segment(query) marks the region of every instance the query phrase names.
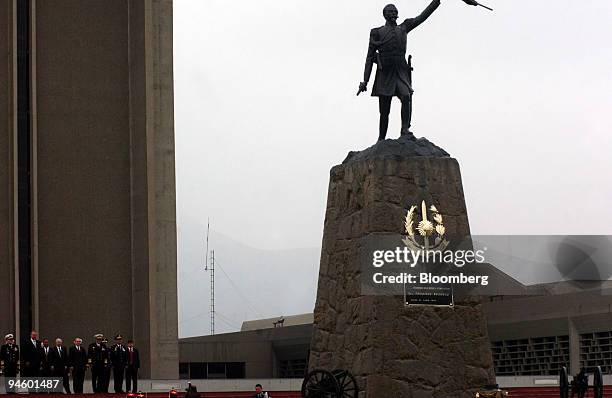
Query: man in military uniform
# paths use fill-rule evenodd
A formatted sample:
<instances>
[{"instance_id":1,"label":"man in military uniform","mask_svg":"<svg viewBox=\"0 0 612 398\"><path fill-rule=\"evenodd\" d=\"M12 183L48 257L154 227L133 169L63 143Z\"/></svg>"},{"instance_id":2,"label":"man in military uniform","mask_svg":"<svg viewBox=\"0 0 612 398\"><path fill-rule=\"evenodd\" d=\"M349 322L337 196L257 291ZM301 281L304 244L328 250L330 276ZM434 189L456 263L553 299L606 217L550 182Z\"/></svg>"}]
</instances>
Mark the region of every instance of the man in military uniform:
<instances>
[{"instance_id":1,"label":"man in military uniform","mask_svg":"<svg viewBox=\"0 0 612 398\"><path fill-rule=\"evenodd\" d=\"M110 352L108 339L104 336L103 339L102 343L107 347L108 357L107 365L104 368L103 376L102 380L103 384L103 391L101 392L108 393L112 368L112 364L110 356Z\"/></svg>"},{"instance_id":2,"label":"man in military uniform","mask_svg":"<svg viewBox=\"0 0 612 398\"><path fill-rule=\"evenodd\" d=\"M371 30L363 82L360 84L358 94L367 90L367 85L370 78L374 63L378 64L371 95L379 97L380 122L379 127L379 141L384 140L387 133L392 96L396 96L401 100L402 106L401 114L402 124L401 134L413 139L413 135L409 130L411 124L412 104L412 90L411 71L406 59L407 39L407 34L426 20L440 6L440 0L433 0L427 8L417 17L404 20L401 24L397 25L398 10L392 3L383 8L383 15L386 21L385 25Z\"/></svg>"},{"instance_id":3,"label":"man in military uniform","mask_svg":"<svg viewBox=\"0 0 612 398\"><path fill-rule=\"evenodd\" d=\"M115 344L111 347L110 356L113 370L114 386L114 393L124 393L123 388L123 383L125 374L125 370L127 363L127 350L123 343L123 339L122 335L118 334L115 338Z\"/></svg>"},{"instance_id":4,"label":"man in military uniform","mask_svg":"<svg viewBox=\"0 0 612 398\"><path fill-rule=\"evenodd\" d=\"M15 339L13 334L7 334L5 337L5 344L0 347L0 369L5 378L5 383L9 382L6 378L15 378L19 370L19 364L20 356L19 347L15 343ZM6 391L9 392L8 383L6 386Z\"/></svg>"},{"instance_id":5,"label":"man in military uniform","mask_svg":"<svg viewBox=\"0 0 612 398\"><path fill-rule=\"evenodd\" d=\"M104 392L105 376L106 370L109 366L109 353L107 347L103 342L103 335L101 334L94 335L95 342L89 345L88 350L88 363L91 368L92 376L92 386L94 393L100 393Z\"/></svg>"}]
</instances>

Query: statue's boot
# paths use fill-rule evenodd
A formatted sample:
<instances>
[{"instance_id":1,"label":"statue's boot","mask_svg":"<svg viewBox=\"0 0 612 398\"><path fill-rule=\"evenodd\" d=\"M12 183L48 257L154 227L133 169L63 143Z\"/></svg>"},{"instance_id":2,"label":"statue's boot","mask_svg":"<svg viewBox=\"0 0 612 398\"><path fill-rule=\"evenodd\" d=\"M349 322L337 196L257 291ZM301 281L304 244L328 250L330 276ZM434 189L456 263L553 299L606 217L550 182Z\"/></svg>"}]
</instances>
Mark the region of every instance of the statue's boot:
<instances>
[{"instance_id":1,"label":"statue's boot","mask_svg":"<svg viewBox=\"0 0 612 398\"><path fill-rule=\"evenodd\" d=\"M409 140L416 141L416 137L414 135L409 129L409 127L402 127L400 134L400 138L408 139Z\"/></svg>"}]
</instances>

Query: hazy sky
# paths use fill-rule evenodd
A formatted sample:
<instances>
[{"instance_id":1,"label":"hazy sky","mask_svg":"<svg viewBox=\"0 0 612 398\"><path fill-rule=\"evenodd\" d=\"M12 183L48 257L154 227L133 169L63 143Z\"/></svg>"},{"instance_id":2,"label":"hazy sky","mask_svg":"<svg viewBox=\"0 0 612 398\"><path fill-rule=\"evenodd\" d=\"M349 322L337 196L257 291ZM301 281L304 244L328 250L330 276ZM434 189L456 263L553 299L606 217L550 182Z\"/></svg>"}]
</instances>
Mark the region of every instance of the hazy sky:
<instances>
[{"instance_id":1,"label":"hazy sky","mask_svg":"<svg viewBox=\"0 0 612 398\"><path fill-rule=\"evenodd\" d=\"M377 100L368 96L354 96L362 75L370 28L384 24L380 11L388 0L248 0L174 0L177 205L179 236L180 335L208 334L208 274L202 270L204 229L209 216L214 232L212 242L222 271L217 279L217 331L237 330L243 320L312 311L316 290L316 277L330 167L343 161L348 151L364 149L376 141L378 119ZM612 234L612 138L612 0L485 0L496 12L467 6L459 0L443 0L442 5L427 22L410 34L408 46L414 57L415 96L413 130L444 148L460 161L471 227L474 234ZM428 4L427 0L397 1L401 19L415 16ZM390 138L399 134L399 103L394 99ZM300 252L291 248L311 248Z\"/></svg>"},{"instance_id":2,"label":"hazy sky","mask_svg":"<svg viewBox=\"0 0 612 398\"><path fill-rule=\"evenodd\" d=\"M280 249L320 246L330 166L341 162L349 151L367 148L377 139L377 100L368 96L354 96L362 75L370 28L384 24L380 11L388 0L205 0L174 0L177 205L179 230L187 222L205 225L209 216L215 230L255 248ZM612 0L485 0L495 11L466 6L461 0L443 0L441 6L425 24L409 34L409 52L413 55L415 88L413 130L449 151L460 162L472 231L478 234L611 233L612 209L612 139ZM415 16L428 4L427 0L396 1L401 19ZM399 132L399 103L394 100L389 137L395 138Z\"/></svg>"}]
</instances>

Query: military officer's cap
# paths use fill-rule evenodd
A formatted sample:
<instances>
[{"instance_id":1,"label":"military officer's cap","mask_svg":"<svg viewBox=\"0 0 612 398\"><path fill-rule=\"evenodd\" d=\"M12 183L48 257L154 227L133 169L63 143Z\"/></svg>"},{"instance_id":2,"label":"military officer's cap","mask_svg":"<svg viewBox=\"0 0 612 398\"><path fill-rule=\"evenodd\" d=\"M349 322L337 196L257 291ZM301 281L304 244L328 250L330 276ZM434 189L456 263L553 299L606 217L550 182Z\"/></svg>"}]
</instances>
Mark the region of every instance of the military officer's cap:
<instances>
[{"instance_id":1,"label":"military officer's cap","mask_svg":"<svg viewBox=\"0 0 612 398\"><path fill-rule=\"evenodd\" d=\"M115 340L123 339L123 336L121 334L117 334L115 337Z\"/></svg>"},{"instance_id":2,"label":"military officer's cap","mask_svg":"<svg viewBox=\"0 0 612 398\"><path fill-rule=\"evenodd\" d=\"M96 338L94 339L103 338L103 334L97 333L99 334L96 334L92 337Z\"/></svg>"},{"instance_id":3,"label":"military officer's cap","mask_svg":"<svg viewBox=\"0 0 612 398\"><path fill-rule=\"evenodd\" d=\"M14 339L14 335L12 334L8 334L5 336L5 340Z\"/></svg>"}]
</instances>

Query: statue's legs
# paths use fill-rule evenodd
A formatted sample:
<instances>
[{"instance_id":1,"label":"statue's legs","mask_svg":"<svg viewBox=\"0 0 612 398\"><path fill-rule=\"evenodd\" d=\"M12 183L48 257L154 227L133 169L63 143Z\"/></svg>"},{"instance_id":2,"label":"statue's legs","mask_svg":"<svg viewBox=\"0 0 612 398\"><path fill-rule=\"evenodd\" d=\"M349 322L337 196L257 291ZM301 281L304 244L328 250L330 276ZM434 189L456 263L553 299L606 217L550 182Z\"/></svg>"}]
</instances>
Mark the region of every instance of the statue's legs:
<instances>
[{"instance_id":1,"label":"statue's legs","mask_svg":"<svg viewBox=\"0 0 612 398\"><path fill-rule=\"evenodd\" d=\"M392 99L394 97L388 96L379 96L379 103L380 118L379 131L379 136L378 141L384 140L388 131L389 117ZM401 117L402 123L401 134L402 136L406 135L413 138L414 136L410 131L412 112L412 99L410 94L406 96L401 96L400 99L402 104L401 111Z\"/></svg>"},{"instance_id":2,"label":"statue's legs","mask_svg":"<svg viewBox=\"0 0 612 398\"><path fill-rule=\"evenodd\" d=\"M412 99L410 95L400 97L400 99L402 104L401 115L402 122L401 135L413 135L410 131L412 112Z\"/></svg>"},{"instance_id":3,"label":"statue's legs","mask_svg":"<svg viewBox=\"0 0 612 398\"><path fill-rule=\"evenodd\" d=\"M379 132L379 136L378 141L384 140L386 136L388 128L389 118L392 96L379 96L379 107L380 117Z\"/></svg>"}]
</instances>

